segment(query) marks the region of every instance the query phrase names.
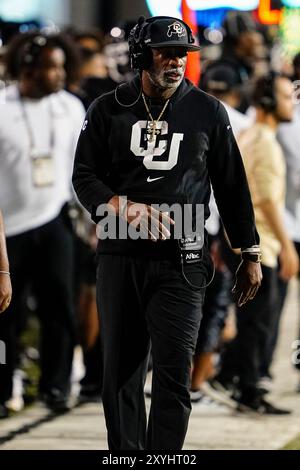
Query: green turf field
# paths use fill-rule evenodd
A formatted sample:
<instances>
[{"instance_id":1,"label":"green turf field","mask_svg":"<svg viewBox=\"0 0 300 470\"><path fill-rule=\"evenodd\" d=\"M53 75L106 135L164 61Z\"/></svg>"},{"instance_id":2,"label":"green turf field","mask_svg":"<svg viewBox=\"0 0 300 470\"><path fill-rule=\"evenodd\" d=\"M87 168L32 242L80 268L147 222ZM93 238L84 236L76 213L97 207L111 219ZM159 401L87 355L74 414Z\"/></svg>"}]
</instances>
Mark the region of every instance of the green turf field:
<instances>
[{"instance_id":1,"label":"green turf field","mask_svg":"<svg viewBox=\"0 0 300 470\"><path fill-rule=\"evenodd\" d=\"M286 445L283 449L284 450L300 450L300 433L297 437Z\"/></svg>"}]
</instances>

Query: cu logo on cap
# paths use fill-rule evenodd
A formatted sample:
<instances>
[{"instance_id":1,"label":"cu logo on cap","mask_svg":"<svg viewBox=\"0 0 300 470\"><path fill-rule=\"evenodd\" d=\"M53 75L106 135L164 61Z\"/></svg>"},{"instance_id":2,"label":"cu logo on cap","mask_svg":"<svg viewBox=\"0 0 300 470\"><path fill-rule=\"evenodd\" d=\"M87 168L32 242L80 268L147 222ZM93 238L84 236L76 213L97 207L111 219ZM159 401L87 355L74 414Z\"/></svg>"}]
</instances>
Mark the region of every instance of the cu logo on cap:
<instances>
[{"instance_id":1,"label":"cu logo on cap","mask_svg":"<svg viewBox=\"0 0 300 470\"><path fill-rule=\"evenodd\" d=\"M168 37L172 37L172 35L177 35L180 39L180 37L184 37L186 35L186 31L182 24L178 22L175 22L168 26L168 30L167 35Z\"/></svg>"}]
</instances>

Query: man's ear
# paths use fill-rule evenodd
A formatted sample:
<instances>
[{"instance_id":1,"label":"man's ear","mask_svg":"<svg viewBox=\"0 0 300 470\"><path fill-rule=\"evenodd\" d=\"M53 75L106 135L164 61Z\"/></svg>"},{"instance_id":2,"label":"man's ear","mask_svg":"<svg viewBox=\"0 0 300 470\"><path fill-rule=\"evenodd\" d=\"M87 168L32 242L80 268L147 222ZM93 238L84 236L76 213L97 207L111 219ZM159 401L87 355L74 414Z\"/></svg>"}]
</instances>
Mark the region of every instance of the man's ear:
<instances>
[{"instance_id":1,"label":"man's ear","mask_svg":"<svg viewBox=\"0 0 300 470\"><path fill-rule=\"evenodd\" d=\"M150 70L153 64L154 53L152 48L148 47L147 49L146 47L144 58L145 67L144 70Z\"/></svg>"}]
</instances>

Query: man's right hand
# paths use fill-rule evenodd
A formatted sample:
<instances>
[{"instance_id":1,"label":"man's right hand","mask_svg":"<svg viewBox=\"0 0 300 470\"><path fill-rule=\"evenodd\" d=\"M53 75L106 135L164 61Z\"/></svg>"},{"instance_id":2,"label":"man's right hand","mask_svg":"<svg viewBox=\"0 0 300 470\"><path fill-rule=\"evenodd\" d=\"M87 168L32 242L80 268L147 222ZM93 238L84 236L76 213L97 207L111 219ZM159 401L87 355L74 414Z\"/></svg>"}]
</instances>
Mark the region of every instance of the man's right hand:
<instances>
[{"instance_id":1,"label":"man's right hand","mask_svg":"<svg viewBox=\"0 0 300 470\"><path fill-rule=\"evenodd\" d=\"M279 275L283 280L288 281L299 272L299 258L296 250L294 246L293 242L290 241L283 245L279 256L280 264L281 269L280 270Z\"/></svg>"},{"instance_id":2,"label":"man's right hand","mask_svg":"<svg viewBox=\"0 0 300 470\"><path fill-rule=\"evenodd\" d=\"M175 224L174 220L166 213L161 212L146 204L133 202L134 201L127 200L126 207L122 206L123 200L117 196L113 196L107 204L114 210L115 214L124 219L129 224L141 231L147 239L154 241L161 240L165 240L170 238L170 226Z\"/></svg>"}]
</instances>

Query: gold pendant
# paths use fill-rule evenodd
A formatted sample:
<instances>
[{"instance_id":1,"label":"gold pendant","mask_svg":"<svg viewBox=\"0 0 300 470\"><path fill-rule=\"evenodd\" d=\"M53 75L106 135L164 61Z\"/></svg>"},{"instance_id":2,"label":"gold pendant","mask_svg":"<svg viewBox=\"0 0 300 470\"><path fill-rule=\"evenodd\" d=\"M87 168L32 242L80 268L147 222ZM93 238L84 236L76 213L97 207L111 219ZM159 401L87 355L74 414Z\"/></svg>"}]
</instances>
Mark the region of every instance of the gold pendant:
<instances>
[{"instance_id":1,"label":"gold pendant","mask_svg":"<svg viewBox=\"0 0 300 470\"><path fill-rule=\"evenodd\" d=\"M153 142L154 138L155 140L156 135L158 135L160 134L160 130L156 129L157 123L158 122L154 120L154 121L149 122L147 128L147 138L149 142Z\"/></svg>"}]
</instances>

